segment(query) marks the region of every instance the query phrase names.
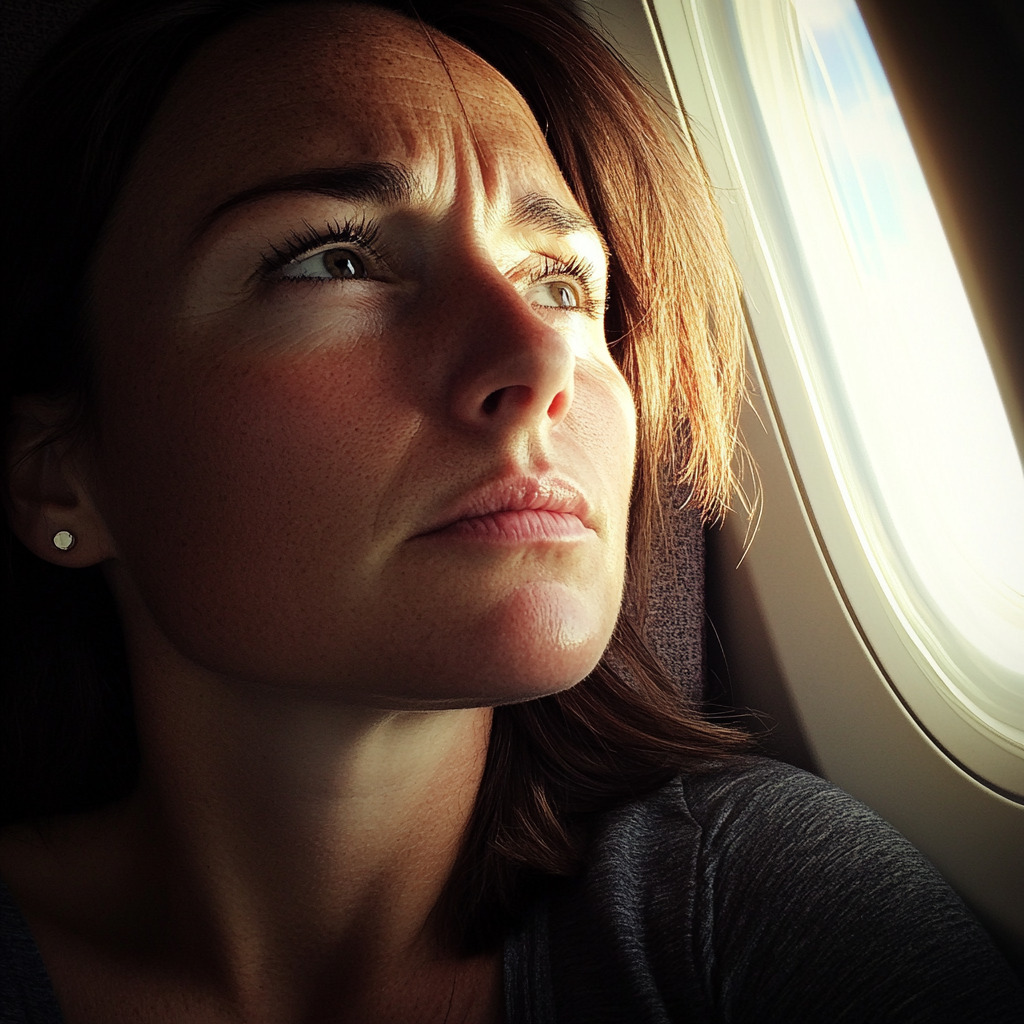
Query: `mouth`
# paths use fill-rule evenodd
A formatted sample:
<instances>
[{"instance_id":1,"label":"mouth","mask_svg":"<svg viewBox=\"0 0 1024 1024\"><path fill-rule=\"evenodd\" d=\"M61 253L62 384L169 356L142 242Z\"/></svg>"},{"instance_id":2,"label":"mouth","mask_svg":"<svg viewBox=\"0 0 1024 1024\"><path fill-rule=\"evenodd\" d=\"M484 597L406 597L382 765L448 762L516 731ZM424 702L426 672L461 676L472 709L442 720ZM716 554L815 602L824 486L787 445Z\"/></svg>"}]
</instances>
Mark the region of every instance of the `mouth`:
<instances>
[{"instance_id":1,"label":"mouth","mask_svg":"<svg viewBox=\"0 0 1024 1024\"><path fill-rule=\"evenodd\" d=\"M474 492L459 501L454 508L443 514L438 523L420 536L440 536L495 543L526 543L540 541L570 541L583 539L594 534L591 512L581 491L568 481L554 478L511 477L504 478Z\"/></svg>"}]
</instances>

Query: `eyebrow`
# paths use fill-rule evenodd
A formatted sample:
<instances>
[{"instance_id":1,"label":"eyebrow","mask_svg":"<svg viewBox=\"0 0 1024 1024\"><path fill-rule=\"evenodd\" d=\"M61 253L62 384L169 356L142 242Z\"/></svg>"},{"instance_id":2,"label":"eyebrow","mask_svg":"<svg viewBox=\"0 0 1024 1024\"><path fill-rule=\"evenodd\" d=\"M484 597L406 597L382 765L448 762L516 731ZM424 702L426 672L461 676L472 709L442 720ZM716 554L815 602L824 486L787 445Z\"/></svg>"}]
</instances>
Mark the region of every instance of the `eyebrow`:
<instances>
[{"instance_id":1,"label":"eyebrow","mask_svg":"<svg viewBox=\"0 0 1024 1024\"><path fill-rule=\"evenodd\" d=\"M397 164L382 162L375 162L311 170L270 180L231 196L219 204L202 219L193 233L193 239L197 238L228 211L275 195L291 193L311 193L349 202L360 202L383 206L392 206L409 202L415 192L419 191L418 184L408 170Z\"/></svg>"},{"instance_id":2,"label":"eyebrow","mask_svg":"<svg viewBox=\"0 0 1024 1024\"><path fill-rule=\"evenodd\" d=\"M230 210L281 194L304 193L320 195L351 203L369 203L380 206L395 206L410 202L413 196L423 191L416 178L402 165L386 162L373 162L310 170L270 180L230 196L205 215L192 233L193 241L203 234L212 224ZM594 223L580 211L571 209L551 197L530 192L516 200L511 207L508 223L519 228L531 228L559 236L582 232L595 233L605 248L604 240Z\"/></svg>"},{"instance_id":3,"label":"eyebrow","mask_svg":"<svg viewBox=\"0 0 1024 1024\"><path fill-rule=\"evenodd\" d=\"M562 236L580 232L600 233L590 219L581 212L568 208L553 198L531 193L520 198L513 203L508 222L517 227L536 228L551 234Z\"/></svg>"}]
</instances>

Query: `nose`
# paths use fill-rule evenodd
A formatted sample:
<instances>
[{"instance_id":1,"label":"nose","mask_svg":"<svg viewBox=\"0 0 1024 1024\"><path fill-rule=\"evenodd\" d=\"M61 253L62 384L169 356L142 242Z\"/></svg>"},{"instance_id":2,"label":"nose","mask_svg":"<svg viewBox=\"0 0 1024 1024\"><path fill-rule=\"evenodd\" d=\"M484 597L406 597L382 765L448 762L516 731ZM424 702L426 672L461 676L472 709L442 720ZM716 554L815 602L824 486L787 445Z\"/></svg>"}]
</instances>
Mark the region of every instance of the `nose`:
<instances>
[{"instance_id":1,"label":"nose","mask_svg":"<svg viewBox=\"0 0 1024 1024\"><path fill-rule=\"evenodd\" d=\"M450 411L460 425L478 430L506 430L553 427L563 420L572 405L576 359L570 335L544 320L497 268L492 267L462 280L459 300L452 303L446 315L458 319L453 331L455 346Z\"/></svg>"}]
</instances>

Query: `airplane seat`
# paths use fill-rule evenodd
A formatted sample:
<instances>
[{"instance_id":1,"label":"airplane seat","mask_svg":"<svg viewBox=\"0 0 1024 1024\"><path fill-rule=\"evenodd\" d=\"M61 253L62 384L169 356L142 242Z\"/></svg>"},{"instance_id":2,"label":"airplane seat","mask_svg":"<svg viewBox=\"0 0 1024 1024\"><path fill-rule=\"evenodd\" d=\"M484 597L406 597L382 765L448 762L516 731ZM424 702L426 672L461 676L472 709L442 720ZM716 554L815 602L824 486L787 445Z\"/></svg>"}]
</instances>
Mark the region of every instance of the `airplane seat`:
<instances>
[{"instance_id":1,"label":"airplane seat","mask_svg":"<svg viewBox=\"0 0 1024 1024\"><path fill-rule=\"evenodd\" d=\"M698 702L706 697L704 648L705 592L705 553L704 532L699 511L685 504L685 493L674 492L666 503L664 543L655 547L647 619L645 628L646 638L688 698Z\"/></svg>"}]
</instances>

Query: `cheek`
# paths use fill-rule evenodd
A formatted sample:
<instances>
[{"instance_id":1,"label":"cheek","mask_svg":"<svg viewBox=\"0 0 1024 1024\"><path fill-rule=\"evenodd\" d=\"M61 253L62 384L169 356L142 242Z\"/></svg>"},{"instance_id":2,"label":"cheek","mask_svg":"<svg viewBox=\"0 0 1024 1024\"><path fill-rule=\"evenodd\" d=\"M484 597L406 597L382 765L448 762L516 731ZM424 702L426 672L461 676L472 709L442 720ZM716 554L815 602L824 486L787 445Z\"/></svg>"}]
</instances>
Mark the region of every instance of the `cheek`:
<instances>
[{"instance_id":1,"label":"cheek","mask_svg":"<svg viewBox=\"0 0 1024 1024\"><path fill-rule=\"evenodd\" d=\"M615 519L615 528L624 545L628 527L629 507L636 454L637 426L635 408L629 386L617 368L610 361L598 365L590 364L587 373L578 376L573 407L569 415L573 433L581 450L587 453L598 474L601 491L610 497L610 510Z\"/></svg>"},{"instance_id":2,"label":"cheek","mask_svg":"<svg viewBox=\"0 0 1024 1024\"><path fill-rule=\"evenodd\" d=\"M463 483L491 461L476 445L459 444L424 411L424 374L379 345L342 347L325 344L258 355L250 349L203 360L179 357L164 370L123 361L103 398L102 501L126 573L159 628L185 657L214 671L266 681L352 681L387 675L402 693L415 693L428 680L446 679L452 698L481 694L516 699L558 689L584 676L600 656L617 618L624 568L635 428L629 389L613 366L589 361L579 371L573 409L551 439L554 469L568 472L600 499L608 520L602 542L564 559L428 558L399 542L410 530L409 513L448 479Z\"/></svg>"},{"instance_id":3,"label":"cheek","mask_svg":"<svg viewBox=\"0 0 1024 1024\"><path fill-rule=\"evenodd\" d=\"M315 351L235 364L226 359L130 392L104 434L117 442L104 446L109 509L121 558L159 625L182 646L245 645L274 622L297 638L317 627L301 609L337 603L368 569L375 523L385 514L389 480L399 472L416 420L384 385L380 367L371 359L345 358L326 346ZM320 569L327 549L340 571L325 575Z\"/></svg>"}]
</instances>

